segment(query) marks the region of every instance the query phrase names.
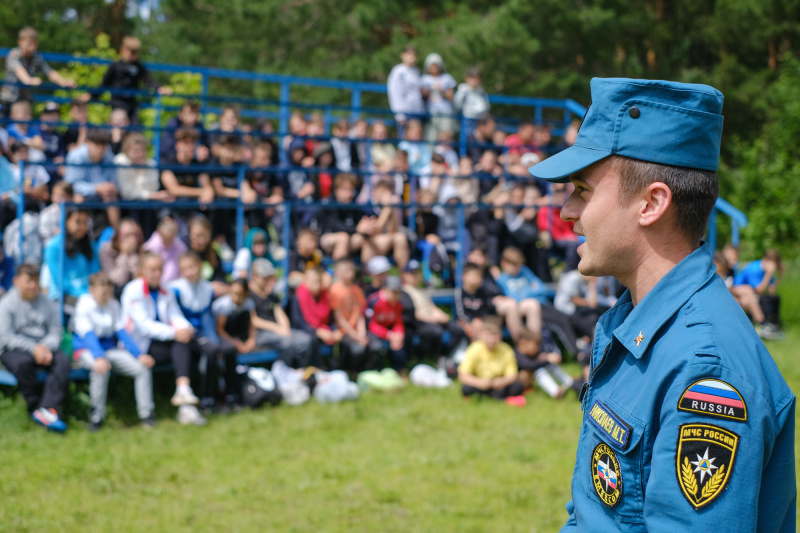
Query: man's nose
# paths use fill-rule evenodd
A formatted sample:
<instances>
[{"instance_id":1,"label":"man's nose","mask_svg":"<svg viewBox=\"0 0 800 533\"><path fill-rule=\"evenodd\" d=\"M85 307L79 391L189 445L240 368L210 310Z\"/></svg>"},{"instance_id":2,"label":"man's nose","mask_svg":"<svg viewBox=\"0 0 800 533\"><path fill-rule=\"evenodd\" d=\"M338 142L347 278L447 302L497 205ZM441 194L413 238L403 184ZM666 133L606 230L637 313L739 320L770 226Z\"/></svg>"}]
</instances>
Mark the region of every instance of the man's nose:
<instances>
[{"instance_id":1,"label":"man's nose","mask_svg":"<svg viewBox=\"0 0 800 533\"><path fill-rule=\"evenodd\" d=\"M576 222L579 218L580 213L578 206L578 201L574 197L575 193L571 194L562 208L560 214L562 220Z\"/></svg>"}]
</instances>

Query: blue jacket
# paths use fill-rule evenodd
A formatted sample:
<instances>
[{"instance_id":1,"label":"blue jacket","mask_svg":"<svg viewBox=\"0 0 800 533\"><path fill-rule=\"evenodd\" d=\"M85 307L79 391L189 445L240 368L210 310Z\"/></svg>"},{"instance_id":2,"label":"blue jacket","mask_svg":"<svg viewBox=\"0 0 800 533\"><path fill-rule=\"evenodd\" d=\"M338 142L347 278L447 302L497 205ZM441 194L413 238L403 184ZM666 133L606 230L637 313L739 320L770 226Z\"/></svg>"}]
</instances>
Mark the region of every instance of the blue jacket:
<instances>
[{"instance_id":1,"label":"blue jacket","mask_svg":"<svg viewBox=\"0 0 800 533\"><path fill-rule=\"evenodd\" d=\"M65 294L77 297L87 293L89 289L89 276L100 270L98 254L96 244L92 243L94 251L92 259L89 259L81 253L77 253L71 258L65 255L63 259L63 277ZM50 239L43 249L43 262L47 269L42 269L41 278L41 283L47 290L47 296L52 300L59 299L61 292L61 287L59 275L61 257L64 252L64 239L62 234L58 234Z\"/></svg>"},{"instance_id":2,"label":"blue jacket","mask_svg":"<svg viewBox=\"0 0 800 533\"><path fill-rule=\"evenodd\" d=\"M562 531L638 531L661 532L686 531L795 531L796 503L794 443L795 397L740 307L716 273L709 247L705 244L674 267L634 308L627 291L613 308L602 316L596 327L590 379L581 394L584 413L572 483L572 500L566 505L570 516Z\"/></svg>"},{"instance_id":3,"label":"blue jacket","mask_svg":"<svg viewBox=\"0 0 800 533\"><path fill-rule=\"evenodd\" d=\"M497 279L497 283L500 287L505 295L510 297L519 302L526 299L535 299L539 301L543 304L550 304L549 297L551 293L544 282L535 275L527 266L523 265L518 275L513 277L505 273L501 274Z\"/></svg>"}]
</instances>

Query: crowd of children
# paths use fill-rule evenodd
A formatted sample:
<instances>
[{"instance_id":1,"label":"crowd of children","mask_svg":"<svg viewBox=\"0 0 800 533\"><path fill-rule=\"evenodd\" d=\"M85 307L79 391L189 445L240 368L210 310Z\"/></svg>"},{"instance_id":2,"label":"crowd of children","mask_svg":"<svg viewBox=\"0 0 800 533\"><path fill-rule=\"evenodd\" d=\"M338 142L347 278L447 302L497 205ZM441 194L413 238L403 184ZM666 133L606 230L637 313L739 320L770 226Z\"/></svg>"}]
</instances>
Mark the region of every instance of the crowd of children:
<instances>
[{"instance_id":1,"label":"crowd of children","mask_svg":"<svg viewBox=\"0 0 800 533\"><path fill-rule=\"evenodd\" d=\"M112 93L108 127L88 122L87 105L108 89L149 87L163 93L138 59L139 39L125 38L118 61L110 65L99 90L69 102L70 126L59 129L60 105L47 101L36 118L25 85L34 85L38 73L65 87L73 83L55 74L38 53L36 32L28 28L19 33L19 47L8 56L6 78L24 85L3 85L4 127L0 128L0 226L8 256L1 265L0 360L16 377L33 419L55 431L65 429L60 412L71 361L60 351L62 323L73 332L73 365L90 370L91 429L103 427L109 370L133 377L138 413L146 427L154 425L151 369L158 364L171 363L175 376L174 403L181 423L204 424L206 412L240 406L236 355L271 349L291 368L330 367L354 374L386 364L404 374L411 361L430 356L459 376L465 396L486 395L521 405L525 389L536 385L555 398L580 385L586 374L570 378L558 365L566 357L588 365L594 325L602 312L613 306L622 289L613 279L585 277L577 271L579 238L559 210L571 192L571 184L546 185L530 178L527 168L557 149L547 126L522 123L509 135L494 122L476 70L458 87L438 54L428 55L423 76L416 70L416 51L408 47L389 78L389 97L401 140L395 142L385 121L338 120L329 138L322 115L291 114L288 136L278 137L269 119L254 125L243 122L236 107L224 106L217 123L206 125L196 102L186 101L160 134L157 166L146 138L129 125L138 123L136 98ZM731 291L767 338L780 335L776 284L783 269L778 255L769 251L762 260L740 268L733 248L718 256L719 274L730 279ZM453 111L470 119L466 155L459 157L452 143L459 124ZM244 246L235 251L237 226L231 199L246 204ZM435 305L430 289L455 286L452 314ZM37 369L50 368L43 395L38 392ZM465 259L461 279L455 279L457 254ZM24 253L25 262L14 271L13 260ZM574 142L574 125L561 142ZM289 250L283 248L282 234L291 235ZM124 201L152 203L142 210ZM18 250L19 232L24 232L25 250ZM21 203L26 217L16 219Z\"/></svg>"}]
</instances>

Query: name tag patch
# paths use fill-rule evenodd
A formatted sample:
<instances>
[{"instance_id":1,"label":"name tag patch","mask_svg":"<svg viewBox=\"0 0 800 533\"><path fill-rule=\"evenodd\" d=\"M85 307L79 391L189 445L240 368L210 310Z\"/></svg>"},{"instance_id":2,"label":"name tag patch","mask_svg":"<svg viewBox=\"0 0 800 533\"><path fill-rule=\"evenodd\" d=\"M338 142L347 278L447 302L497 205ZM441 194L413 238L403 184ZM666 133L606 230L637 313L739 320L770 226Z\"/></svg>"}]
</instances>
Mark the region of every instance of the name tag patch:
<instances>
[{"instance_id":1,"label":"name tag patch","mask_svg":"<svg viewBox=\"0 0 800 533\"><path fill-rule=\"evenodd\" d=\"M622 451L625 451L630 443L632 427L620 418L601 402L597 399L588 414L588 420L599 432L607 437L610 443Z\"/></svg>"},{"instance_id":2,"label":"name tag patch","mask_svg":"<svg viewBox=\"0 0 800 533\"><path fill-rule=\"evenodd\" d=\"M692 384L686 389L679 400L678 409L683 411L699 413L710 416L740 421L747 421L746 405L738 391L728 383L714 379L703 379Z\"/></svg>"}]
</instances>

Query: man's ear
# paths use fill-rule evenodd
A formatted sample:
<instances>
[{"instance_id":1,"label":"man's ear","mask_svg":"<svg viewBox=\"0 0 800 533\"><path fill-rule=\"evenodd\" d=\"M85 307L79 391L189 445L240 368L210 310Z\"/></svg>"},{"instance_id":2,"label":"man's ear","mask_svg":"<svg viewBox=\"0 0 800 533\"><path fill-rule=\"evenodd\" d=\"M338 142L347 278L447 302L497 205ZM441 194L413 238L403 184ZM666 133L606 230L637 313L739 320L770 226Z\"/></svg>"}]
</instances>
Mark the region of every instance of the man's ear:
<instances>
[{"instance_id":1,"label":"man's ear","mask_svg":"<svg viewBox=\"0 0 800 533\"><path fill-rule=\"evenodd\" d=\"M669 187L663 182L654 182L647 187L643 192L641 198L641 209L639 222L641 226L650 226L663 218L672 202L672 193Z\"/></svg>"}]
</instances>

